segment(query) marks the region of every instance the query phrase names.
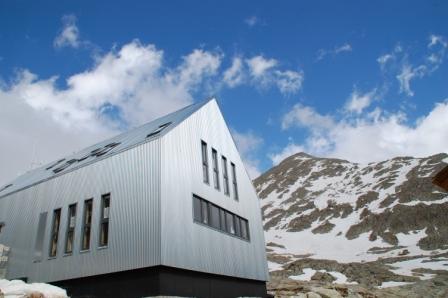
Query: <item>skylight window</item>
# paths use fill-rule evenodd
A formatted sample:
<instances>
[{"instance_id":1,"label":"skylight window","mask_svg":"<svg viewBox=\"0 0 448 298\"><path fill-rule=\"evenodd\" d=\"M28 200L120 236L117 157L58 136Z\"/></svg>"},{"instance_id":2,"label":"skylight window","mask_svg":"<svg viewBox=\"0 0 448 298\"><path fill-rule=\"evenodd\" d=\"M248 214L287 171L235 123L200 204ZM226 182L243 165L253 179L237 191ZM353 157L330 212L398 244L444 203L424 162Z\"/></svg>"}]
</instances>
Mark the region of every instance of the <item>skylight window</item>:
<instances>
[{"instance_id":1,"label":"skylight window","mask_svg":"<svg viewBox=\"0 0 448 298\"><path fill-rule=\"evenodd\" d=\"M9 184L7 185L5 185L2 189L1 187L0 192L12 186L14 184Z\"/></svg>"},{"instance_id":2,"label":"skylight window","mask_svg":"<svg viewBox=\"0 0 448 298\"><path fill-rule=\"evenodd\" d=\"M161 125L155 130L149 134L148 133L147 138L149 138L157 135L164 129L169 126L172 122L169 122Z\"/></svg>"},{"instance_id":3,"label":"skylight window","mask_svg":"<svg viewBox=\"0 0 448 298\"><path fill-rule=\"evenodd\" d=\"M91 150L90 156L93 156L98 157L104 155L120 144L122 144L118 142L114 142L109 144L108 144L101 148L98 148L92 151Z\"/></svg>"},{"instance_id":4,"label":"skylight window","mask_svg":"<svg viewBox=\"0 0 448 298\"><path fill-rule=\"evenodd\" d=\"M46 170L50 170L51 169L62 162L66 160L65 159L64 157L63 159L61 159L57 161L48 167L47 166Z\"/></svg>"},{"instance_id":5,"label":"skylight window","mask_svg":"<svg viewBox=\"0 0 448 298\"><path fill-rule=\"evenodd\" d=\"M60 172L64 170L70 166L71 165L77 162L79 160L75 159L70 159L72 160L69 160L65 163L59 167L54 169L53 172L56 173Z\"/></svg>"}]
</instances>

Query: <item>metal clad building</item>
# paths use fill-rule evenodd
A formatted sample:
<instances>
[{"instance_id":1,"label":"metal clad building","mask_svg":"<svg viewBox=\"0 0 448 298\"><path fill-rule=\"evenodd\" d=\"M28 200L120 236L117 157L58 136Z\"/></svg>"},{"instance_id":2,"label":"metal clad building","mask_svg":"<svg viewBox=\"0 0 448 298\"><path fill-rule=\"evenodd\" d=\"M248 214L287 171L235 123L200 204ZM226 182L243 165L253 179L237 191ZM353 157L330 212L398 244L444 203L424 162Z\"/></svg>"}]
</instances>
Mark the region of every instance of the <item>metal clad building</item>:
<instances>
[{"instance_id":1,"label":"metal clad building","mask_svg":"<svg viewBox=\"0 0 448 298\"><path fill-rule=\"evenodd\" d=\"M50 282L67 288L72 297L140 297L154 295L170 295L207 297L262 296L266 294L265 282L268 278L267 266L260 208L257 196L215 99L213 99L190 106L111 139L85 149L74 155L29 172L0 189L0 243L11 247L7 273L8 279L25 278L32 282Z\"/></svg>"}]
</instances>

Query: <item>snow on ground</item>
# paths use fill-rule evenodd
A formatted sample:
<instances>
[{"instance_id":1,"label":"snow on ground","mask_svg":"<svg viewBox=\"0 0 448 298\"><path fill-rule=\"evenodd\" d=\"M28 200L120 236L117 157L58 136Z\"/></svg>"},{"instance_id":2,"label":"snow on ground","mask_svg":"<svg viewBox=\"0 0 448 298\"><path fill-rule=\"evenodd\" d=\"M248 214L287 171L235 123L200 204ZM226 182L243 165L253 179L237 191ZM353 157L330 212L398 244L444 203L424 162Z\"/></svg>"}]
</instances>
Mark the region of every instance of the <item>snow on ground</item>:
<instances>
[{"instance_id":1,"label":"snow on ground","mask_svg":"<svg viewBox=\"0 0 448 298\"><path fill-rule=\"evenodd\" d=\"M413 284L413 282L401 282L391 281L387 281L389 282L384 282L377 288L386 288L400 286L411 284Z\"/></svg>"},{"instance_id":2,"label":"snow on ground","mask_svg":"<svg viewBox=\"0 0 448 298\"><path fill-rule=\"evenodd\" d=\"M282 269L282 265L274 262L268 261L268 265L269 271L273 271L280 270Z\"/></svg>"},{"instance_id":3,"label":"snow on ground","mask_svg":"<svg viewBox=\"0 0 448 298\"><path fill-rule=\"evenodd\" d=\"M313 275L317 272L327 273L331 275L337 279L332 283L339 284L357 284L357 282L348 282L348 277L343 274L339 272L335 271L317 270L315 270L311 268L304 268L303 270L304 274L294 276L290 276L288 277L294 280L306 281L310 281Z\"/></svg>"},{"instance_id":4,"label":"snow on ground","mask_svg":"<svg viewBox=\"0 0 448 298\"><path fill-rule=\"evenodd\" d=\"M288 277L294 280L306 281L310 281L312 276L317 272L316 270L309 268L305 268L301 271L305 272L303 274L294 276L290 276Z\"/></svg>"},{"instance_id":5,"label":"snow on ground","mask_svg":"<svg viewBox=\"0 0 448 298\"><path fill-rule=\"evenodd\" d=\"M424 258L421 258L404 261L389 264L397 269L391 269L389 270L397 274L411 276L415 276L415 273L412 271L413 269L422 268L434 270L448 270L448 258L435 258L431 260L428 256ZM435 275L426 273L421 276L420 275L420 279L430 279Z\"/></svg>"},{"instance_id":6,"label":"snow on ground","mask_svg":"<svg viewBox=\"0 0 448 298\"><path fill-rule=\"evenodd\" d=\"M285 248L273 247L274 252L281 254L286 252L298 255L303 255L312 254L312 258L319 259L327 259L334 260L345 263L352 262L369 261L373 261L377 259L379 255L375 255L366 253L370 248L375 246L384 247L384 244L380 238L375 241L368 241L369 233L361 234L359 237L349 241L344 235L336 236L339 230L326 234L314 234L309 230L297 232L290 232L278 230L270 230L265 232L266 241L276 243L285 246Z\"/></svg>"},{"instance_id":7,"label":"snow on ground","mask_svg":"<svg viewBox=\"0 0 448 298\"><path fill-rule=\"evenodd\" d=\"M40 283L36 283L28 284L20 280L8 280L0 279L0 289L4 295L8 298L18 298L27 297L33 293L37 292L43 294L45 298L68 298L66 291L60 288L48 284Z\"/></svg>"}]
</instances>

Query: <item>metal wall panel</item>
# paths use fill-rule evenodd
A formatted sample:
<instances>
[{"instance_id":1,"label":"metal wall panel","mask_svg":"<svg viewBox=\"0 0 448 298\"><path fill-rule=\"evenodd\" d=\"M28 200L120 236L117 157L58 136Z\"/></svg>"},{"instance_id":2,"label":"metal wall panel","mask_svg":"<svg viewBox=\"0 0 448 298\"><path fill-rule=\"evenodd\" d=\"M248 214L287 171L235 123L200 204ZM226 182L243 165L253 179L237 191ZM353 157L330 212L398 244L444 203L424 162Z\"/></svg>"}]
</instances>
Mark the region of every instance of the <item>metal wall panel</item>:
<instances>
[{"instance_id":1,"label":"metal wall panel","mask_svg":"<svg viewBox=\"0 0 448 298\"><path fill-rule=\"evenodd\" d=\"M160 138L47 181L4 197L0 201L0 221L7 223L0 235L0 242L11 247L8 275L9 279L26 277L32 282L37 281L46 282L151 266L160 264L160 140ZM101 195L110 192L111 196L109 246L103 249L98 248L99 218ZM94 197L91 242L91 249L87 252L80 252L81 225L84 200ZM75 232L74 251L72 255L64 256L68 205L78 203L78 208ZM57 208L62 208L57 257L53 259L48 259L52 211ZM34 262L35 244L40 212L48 212L48 216L43 247L43 257L41 262Z\"/></svg>"},{"instance_id":2,"label":"metal wall panel","mask_svg":"<svg viewBox=\"0 0 448 298\"><path fill-rule=\"evenodd\" d=\"M260 280L267 280L268 276L264 236L259 201L236 147L216 102L213 100L192 115L163 137L162 142L161 214L162 244L162 264L192 270ZM192 199L193 193L198 195L209 201L249 220L251 237L249 242L193 222ZM227 157L230 182L230 197L223 193L223 173L220 161L220 191L213 188L211 157L211 147L218 151L220 159L222 154ZM201 139L208 143L210 185L203 183L201 151ZM239 201L233 200L233 189L231 184L230 161L236 165L239 196Z\"/></svg>"},{"instance_id":3,"label":"metal wall panel","mask_svg":"<svg viewBox=\"0 0 448 298\"><path fill-rule=\"evenodd\" d=\"M0 221L7 223L0 236L0 242L11 247L8 278L26 277L31 281L48 282L133 269L163 264L174 267L266 281L268 277L264 238L259 201L216 102L212 100L200 106L198 110L159 139L148 142L22 190L0 198ZM211 229L193 222L192 199L194 193L230 211L249 220L251 237L250 242ZM219 156L226 155L230 174L230 161L236 165L240 201L234 201L232 186L230 197L210 185L203 184L200 139L207 141L210 156L212 147L218 151ZM101 195L110 192L111 196L109 230L109 246L104 249L98 248L100 206ZM91 248L89 252L80 252L81 232L84 200L94 197ZM78 203L73 255L64 256L68 205ZM57 257L53 259L48 258L51 224L53 209L62 208ZM42 262L34 262L35 245L39 216L43 212L48 212L43 251ZM222 168L219 175L222 187Z\"/></svg>"}]
</instances>

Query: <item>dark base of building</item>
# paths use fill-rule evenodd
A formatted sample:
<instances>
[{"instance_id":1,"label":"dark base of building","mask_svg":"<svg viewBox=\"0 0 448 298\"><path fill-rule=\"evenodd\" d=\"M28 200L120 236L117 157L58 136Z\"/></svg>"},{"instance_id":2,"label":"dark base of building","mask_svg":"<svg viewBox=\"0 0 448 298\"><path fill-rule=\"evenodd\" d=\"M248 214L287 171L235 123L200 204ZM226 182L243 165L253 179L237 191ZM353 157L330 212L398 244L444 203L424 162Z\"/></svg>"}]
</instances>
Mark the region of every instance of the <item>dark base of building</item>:
<instances>
[{"instance_id":1,"label":"dark base of building","mask_svg":"<svg viewBox=\"0 0 448 298\"><path fill-rule=\"evenodd\" d=\"M158 266L100 275L55 282L51 283L67 290L67 294L72 298L139 298L153 296L207 297L266 297L266 283L261 281L231 277L186 270L163 266Z\"/></svg>"}]
</instances>

